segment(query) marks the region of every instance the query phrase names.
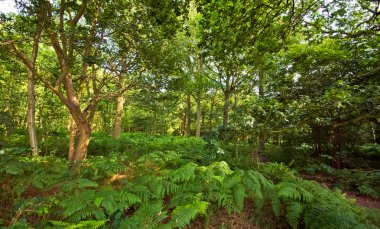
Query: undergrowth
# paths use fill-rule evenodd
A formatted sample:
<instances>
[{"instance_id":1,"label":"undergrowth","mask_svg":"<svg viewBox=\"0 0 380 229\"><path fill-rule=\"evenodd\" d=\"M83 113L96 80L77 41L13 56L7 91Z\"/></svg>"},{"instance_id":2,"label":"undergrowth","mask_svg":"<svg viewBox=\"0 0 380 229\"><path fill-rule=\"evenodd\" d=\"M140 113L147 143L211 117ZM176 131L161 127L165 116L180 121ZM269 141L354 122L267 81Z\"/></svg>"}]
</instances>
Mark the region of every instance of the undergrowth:
<instances>
[{"instance_id":1,"label":"undergrowth","mask_svg":"<svg viewBox=\"0 0 380 229\"><path fill-rule=\"evenodd\" d=\"M126 156L105 157L99 156L91 157L80 164L70 164L66 160L51 156L35 158L5 154L0 156L1 222L2 227L19 228L35 227L40 228L184 228L190 225L195 218L202 216L206 225L212 209L226 209L229 215L241 213L247 200L254 202L253 215L259 213L269 206L271 214L275 220L274 227L335 228L377 228L371 224L377 224L373 215L365 214L364 210L354 204L353 200L348 199L339 191L334 192L321 187L315 182L303 180L287 167L280 164L268 164L261 166L259 170L247 170L233 169L224 161L215 162L206 166L198 165L180 153L172 151L163 152L158 151L141 156L133 161Z\"/></svg>"}]
</instances>

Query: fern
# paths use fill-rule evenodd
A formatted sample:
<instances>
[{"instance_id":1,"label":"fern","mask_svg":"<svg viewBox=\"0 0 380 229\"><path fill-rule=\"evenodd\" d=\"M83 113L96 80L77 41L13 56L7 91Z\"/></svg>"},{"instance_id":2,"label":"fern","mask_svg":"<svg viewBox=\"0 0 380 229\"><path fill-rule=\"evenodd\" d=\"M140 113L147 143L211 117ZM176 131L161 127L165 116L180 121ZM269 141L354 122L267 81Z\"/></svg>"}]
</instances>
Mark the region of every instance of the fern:
<instances>
[{"instance_id":1,"label":"fern","mask_svg":"<svg viewBox=\"0 0 380 229\"><path fill-rule=\"evenodd\" d=\"M380 195L379 192L378 192L372 188L365 185L361 185L357 188L359 193L363 195L369 196L373 198L379 198Z\"/></svg>"},{"instance_id":2,"label":"fern","mask_svg":"<svg viewBox=\"0 0 380 229\"><path fill-rule=\"evenodd\" d=\"M301 217L301 213L303 212L303 207L300 203L296 202L290 202L287 206L287 212L286 217L288 222L292 228L297 228L299 221Z\"/></svg>"},{"instance_id":3,"label":"fern","mask_svg":"<svg viewBox=\"0 0 380 229\"><path fill-rule=\"evenodd\" d=\"M209 168L213 173L213 174L217 175L221 175L222 176L232 174L233 172L230 168L228 164L224 161L219 161L221 162L215 162L208 166L208 170Z\"/></svg>"},{"instance_id":4,"label":"fern","mask_svg":"<svg viewBox=\"0 0 380 229\"><path fill-rule=\"evenodd\" d=\"M264 204L264 200L265 198L264 193L268 194L268 197L277 197L277 195L270 195L274 193L275 189L274 185L260 173L259 172L250 170L250 171L246 172L246 175L243 180L246 188L247 188L248 193L251 193L250 197L254 200L256 206L256 210L257 212L263 208Z\"/></svg>"},{"instance_id":5,"label":"fern","mask_svg":"<svg viewBox=\"0 0 380 229\"><path fill-rule=\"evenodd\" d=\"M60 221L56 221L52 220L48 222L50 222L56 228L75 229L81 228L90 229L95 229L99 228L104 225L107 221L107 220L96 221L92 220L86 221L82 221L76 224L72 224Z\"/></svg>"},{"instance_id":6,"label":"fern","mask_svg":"<svg viewBox=\"0 0 380 229\"><path fill-rule=\"evenodd\" d=\"M242 182L243 177L244 173L242 170L237 170L232 173L232 174L225 176L225 177L222 184L224 189L230 189L234 187L236 185Z\"/></svg>"},{"instance_id":7,"label":"fern","mask_svg":"<svg viewBox=\"0 0 380 229\"><path fill-rule=\"evenodd\" d=\"M5 164L5 165L2 170L3 171L8 174L15 175L19 175L23 173L24 171L22 167L23 167L23 164L16 162L11 162L13 163Z\"/></svg>"},{"instance_id":8,"label":"fern","mask_svg":"<svg viewBox=\"0 0 380 229\"><path fill-rule=\"evenodd\" d=\"M123 191L119 193L118 200L123 203L127 206L131 206L135 204L141 203L142 202L141 198L140 198L136 195L131 193L125 192L127 191Z\"/></svg>"},{"instance_id":9,"label":"fern","mask_svg":"<svg viewBox=\"0 0 380 229\"><path fill-rule=\"evenodd\" d=\"M65 209L62 214L65 218L71 218L71 220L69 221L75 222L86 218L91 215L91 210L93 209L87 208L93 203L91 203L95 198L95 191L93 190L83 190L83 191L65 199L60 202L60 205ZM75 214L78 213L80 214Z\"/></svg>"},{"instance_id":10,"label":"fern","mask_svg":"<svg viewBox=\"0 0 380 229\"><path fill-rule=\"evenodd\" d=\"M168 223L174 227L183 228L188 225L191 221L191 220L195 219L197 215L202 214L200 215L205 215L207 210L207 205L208 207L209 203L204 201L199 200L199 198L196 198L193 202L186 205L181 205L176 207L173 212L171 216L172 220Z\"/></svg>"},{"instance_id":11,"label":"fern","mask_svg":"<svg viewBox=\"0 0 380 229\"><path fill-rule=\"evenodd\" d=\"M282 182L277 185L279 198L280 197L281 197L285 199L291 199L295 200L300 201L302 200L303 202L308 203L312 202L313 198L313 194L308 191L299 184L299 180L298 183L284 182Z\"/></svg>"},{"instance_id":12,"label":"fern","mask_svg":"<svg viewBox=\"0 0 380 229\"><path fill-rule=\"evenodd\" d=\"M139 197L142 201L143 202L148 202L149 199L152 194L150 190L145 186L141 185L131 185L133 184L129 185L130 189L128 190L133 194L134 194Z\"/></svg>"},{"instance_id":13,"label":"fern","mask_svg":"<svg viewBox=\"0 0 380 229\"><path fill-rule=\"evenodd\" d=\"M98 187L98 184L95 182L86 178L78 178L76 182L77 182L77 184L78 188L93 187Z\"/></svg>"},{"instance_id":14,"label":"fern","mask_svg":"<svg viewBox=\"0 0 380 229\"><path fill-rule=\"evenodd\" d=\"M197 166L195 163L189 163L185 165L176 170L171 173L171 180L175 182L184 182L192 180L196 179L195 178L195 170Z\"/></svg>"},{"instance_id":15,"label":"fern","mask_svg":"<svg viewBox=\"0 0 380 229\"><path fill-rule=\"evenodd\" d=\"M124 219L120 222L120 228L157 228L157 227L163 219L167 217L167 215L166 211L163 211L163 207L161 203L157 203L153 204L149 203L151 204L144 204L140 206L132 216L133 217L128 217Z\"/></svg>"},{"instance_id":16,"label":"fern","mask_svg":"<svg viewBox=\"0 0 380 229\"><path fill-rule=\"evenodd\" d=\"M299 201L301 200L301 196L299 192L298 192L296 188L295 188L291 185L288 184L290 183L282 183L277 187L279 187L279 191L278 193L279 197L285 198L286 199L290 199Z\"/></svg>"},{"instance_id":17,"label":"fern","mask_svg":"<svg viewBox=\"0 0 380 229\"><path fill-rule=\"evenodd\" d=\"M233 195L234 197L234 202L238 213L241 213L244 207L244 200L246 196L246 194L245 196L246 191L245 187L241 184L240 184L234 187Z\"/></svg>"}]
</instances>

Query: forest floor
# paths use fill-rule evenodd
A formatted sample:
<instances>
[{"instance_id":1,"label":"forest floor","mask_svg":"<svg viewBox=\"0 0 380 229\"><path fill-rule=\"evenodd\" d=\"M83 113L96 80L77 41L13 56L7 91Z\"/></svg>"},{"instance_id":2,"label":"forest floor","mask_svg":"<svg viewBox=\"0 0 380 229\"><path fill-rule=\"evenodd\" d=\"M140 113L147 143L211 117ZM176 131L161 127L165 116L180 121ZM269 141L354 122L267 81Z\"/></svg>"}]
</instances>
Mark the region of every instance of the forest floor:
<instances>
[{"instance_id":1,"label":"forest floor","mask_svg":"<svg viewBox=\"0 0 380 229\"><path fill-rule=\"evenodd\" d=\"M380 199L377 199L366 196L360 195L352 191L343 191L347 196L348 197L352 199L355 199L357 204L368 208L380 209ZM334 181L335 180L331 177L325 174L321 173L317 173L315 174L301 174L301 175L304 179L317 181L317 182L321 184L322 187L324 187L332 189Z\"/></svg>"}]
</instances>

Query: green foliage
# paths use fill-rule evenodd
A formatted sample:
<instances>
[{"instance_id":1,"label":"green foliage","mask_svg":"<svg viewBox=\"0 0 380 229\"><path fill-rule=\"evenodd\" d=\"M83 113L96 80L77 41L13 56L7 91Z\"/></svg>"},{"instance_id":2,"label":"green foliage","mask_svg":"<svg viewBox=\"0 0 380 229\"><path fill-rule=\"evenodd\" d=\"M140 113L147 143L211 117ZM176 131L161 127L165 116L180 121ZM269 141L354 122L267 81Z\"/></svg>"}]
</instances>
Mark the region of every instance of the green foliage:
<instances>
[{"instance_id":1,"label":"green foliage","mask_svg":"<svg viewBox=\"0 0 380 229\"><path fill-rule=\"evenodd\" d=\"M288 222L292 228L297 228L298 224L299 226L299 221L301 217L301 213L303 212L303 207L300 203L296 202L290 202L286 207L287 214L286 217Z\"/></svg>"},{"instance_id":2,"label":"green foliage","mask_svg":"<svg viewBox=\"0 0 380 229\"><path fill-rule=\"evenodd\" d=\"M295 172L282 164L271 163L261 166L261 171L249 170L231 169L226 162L215 162L207 166L202 166L187 160L186 155L170 151L166 153L156 152L144 155L135 161L130 161L124 156L107 158L101 157L92 157L80 164L71 164L55 157L42 157L34 159L6 154L0 156L1 181L11 181L10 186L1 186L1 190L4 195L0 199L1 203L13 202L13 206L2 217L5 225L16 226L24 220L33 219L38 227L79 228L102 227L109 223L116 228L184 228L190 226L193 220L200 216L206 217L209 211L216 208L226 209L229 214L242 212L247 200L253 202L256 214L269 206L274 217L285 219L291 227L296 228L303 225L307 228L342 227L349 225L362 226L369 222L377 223L372 215L362 215L362 210L341 194L322 188L316 183L298 178Z\"/></svg>"},{"instance_id":3,"label":"green foliage","mask_svg":"<svg viewBox=\"0 0 380 229\"><path fill-rule=\"evenodd\" d=\"M155 136L143 133L126 133L121 135L120 139L116 140L107 135L99 133L92 137L89 147L89 155L102 155L106 156L110 153L125 153L136 158L155 151L159 151L163 152L168 151L173 151L188 155L191 157L196 158L197 155L201 155L205 149L205 142L198 138L190 138L174 136L162 135Z\"/></svg>"},{"instance_id":4,"label":"green foliage","mask_svg":"<svg viewBox=\"0 0 380 229\"><path fill-rule=\"evenodd\" d=\"M358 193L364 195L369 196L373 198L379 198L380 194L380 193L372 188L365 185L361 185L357 187Z\"/></svg>"},{"instance_id":5,"label":"green foliage","mask_svg":"<svg viewBox=\"0 0 380 229\"><path fill-rule=\"evenodd\" d=\"M99 228L104 225L107 221L105 220L102 221L98 220L97 221L93 220L85 221L81 221L80 223L72 224L59 221L57 221L51 220L53 221L48 221L56 228L74 229L81 228L90 228L95 229Z\"/></svg>"},{"instance_id":6,"label":"green foliage","mask_svg":"<svg viewBox=\"0 0 380 229\"><path fill-rule=\"evenodd\" d=\"M208 202L202 201L200 199L201 195L195 195L191 203L184 205L180 205L175 208L171 216L172 219L170 223L173 227L184 228L194 219L199 215L206 215L206 211L209 204Z\"/></svg>"},{"instance_id":7,"label":"green foliage","mask_svg":"<svg viewBox=\"0 0 380 229\"><path fill-rule=\"evenodd\" d=\"M380 144L367 144L359 147L358 152L359 156L366 157L364 158L376 159L380 158Z\"/></svg>"}]
</instances>

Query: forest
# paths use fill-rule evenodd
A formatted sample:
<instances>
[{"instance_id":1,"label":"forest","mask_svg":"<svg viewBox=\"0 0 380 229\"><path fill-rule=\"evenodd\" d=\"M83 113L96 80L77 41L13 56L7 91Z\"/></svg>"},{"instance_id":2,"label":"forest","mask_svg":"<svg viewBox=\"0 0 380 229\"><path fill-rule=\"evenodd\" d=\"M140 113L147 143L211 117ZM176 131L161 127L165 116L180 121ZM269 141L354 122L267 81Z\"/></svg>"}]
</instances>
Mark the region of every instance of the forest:
<instances>
[{"instance_id":1,"label":"forest","mask_svg":"<svg viewBox=\"0 0 380 229\"><path fill-rule=\"evenodd\" d=\"M269 228L352 229L380 227L380 0L13 0L5 0L0 5L16 6L13 11L0 11L0 228L159 228L260 229Z\"/></svg>"}]
</instances>

